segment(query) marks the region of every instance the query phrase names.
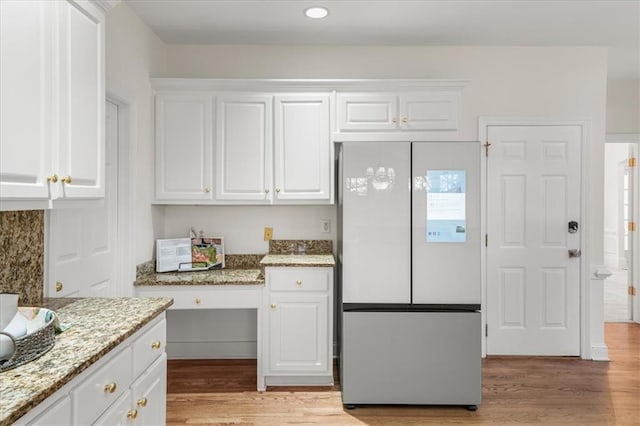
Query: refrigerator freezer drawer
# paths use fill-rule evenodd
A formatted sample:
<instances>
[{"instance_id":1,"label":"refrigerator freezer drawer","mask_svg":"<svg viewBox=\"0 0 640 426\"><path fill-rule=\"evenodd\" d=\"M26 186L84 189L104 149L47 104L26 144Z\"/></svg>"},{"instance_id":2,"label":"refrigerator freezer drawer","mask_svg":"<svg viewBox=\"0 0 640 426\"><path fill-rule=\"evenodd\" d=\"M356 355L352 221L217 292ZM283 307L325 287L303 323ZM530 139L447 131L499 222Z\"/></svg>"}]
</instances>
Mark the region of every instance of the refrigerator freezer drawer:
<instances>
[{"instance_id":1,"label":"refrigerator freezer drawer","mask_svg":"<svg viewBox=\"0 0 640 426\"><path fill-rule=\"evenodd\" d=\"M344 312L341 360L341 374L343 404L422 404L445 405L480 405L482 392L481 349L481 313L475 312Z\"/></svg>"}]
</instances>

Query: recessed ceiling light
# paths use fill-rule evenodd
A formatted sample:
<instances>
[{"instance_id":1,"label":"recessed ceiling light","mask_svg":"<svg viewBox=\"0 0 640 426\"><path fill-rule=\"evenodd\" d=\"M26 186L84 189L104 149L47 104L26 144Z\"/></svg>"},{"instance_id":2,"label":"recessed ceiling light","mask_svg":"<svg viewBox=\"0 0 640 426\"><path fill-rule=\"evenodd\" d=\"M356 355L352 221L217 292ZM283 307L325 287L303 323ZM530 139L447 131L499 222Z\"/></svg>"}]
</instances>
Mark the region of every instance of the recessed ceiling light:
<instances>
[{"instance_id":1,"label":"recessed ceiling light","mask_svg":"<svg viewBox=\"0 0 640 426\"><path fill-rule=\"evenodd\" d=\"M304 11L305 15L310 18L315 19L320 19L324 18L329 14L328 9L327 9L323 7L310 7Z\"/></svg>"}]
</instances>

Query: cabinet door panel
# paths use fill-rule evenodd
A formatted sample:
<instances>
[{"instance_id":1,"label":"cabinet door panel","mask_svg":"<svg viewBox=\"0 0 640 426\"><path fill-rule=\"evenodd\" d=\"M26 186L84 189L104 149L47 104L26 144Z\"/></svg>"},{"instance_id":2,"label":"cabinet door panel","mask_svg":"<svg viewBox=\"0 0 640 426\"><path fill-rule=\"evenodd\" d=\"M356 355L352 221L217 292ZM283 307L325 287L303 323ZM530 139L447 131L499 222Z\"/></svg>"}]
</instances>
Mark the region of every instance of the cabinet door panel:
<instances>
[{"instance_id":1,"label":"cabinet door panel","mask_svg":"<svg viewBox=\"0 0 640 426\"><path fill-rule=\"evenodd\" d=\"M52 406L48 407L45 412L33 421L28 423L30 425L63 426L73 425L71 411L71 402L70 397L67 395L55 402Z\"/></svg>"},{"instance_id":2,"label":"cabinet door panel","mask_svg":"<svg viewBox=\"0 0 640 426\"><path fill-rule=\"evenodd\" d=\"M0 199L49 199L49 190L46 177L51 172L50 149L53 144L51 120L52 114L52 70L51 66L52 36L50 15L53 4L46 1L19 2L15 1L0 1L0 189Z\"/></svg>"},{"instance_id":3,"label":"cabinet door panel","mask_svg":"<svg viewBox=\"0 0 640 426\"><path fill-rule=\"evenodd\" d=\"M166 360L166 354L163 353L161 357L132 385L131 402L130 406L137 411L137 416L135 424L140 425L150 425L148 426L163 425L166 423L166 377L167 373Z\"/></svg>"},{"instance_id":4,"label":"cabinet door panel","mask_svg":"<svg viewBox=\"0 0 640 426\"><path fill-rule=\"evenodd\" d=\"M247 200L268 202L270 198L271 177L272 113L272 96L226 96L218 98L217 107L216 170L216 199L221 200Z\"/></svg>"},{"instance_id":5,"label":"cabinet door panel","mask_svg":"<svg viewBox=\"0 0 640 426\"><path fill-rule=\"evenodd\" d=\"M459 106L459 93L455 92L434 92L430 93L406 94L400 96L401 126L402 130L456 130L458 126Z\"/></svg>"},{"instance_id":6,"label":"cabinet door panel","mask_svg":"<svg viewBox=\"0 0 640 426\"><path fill-rule=\"evenodd\" d=\"M275 201L296 200L330 200L331 181L330 176L332 161L329 136L329 95L290 95L275 97L275 144L274 160L275 170Z\"/></svg>"},{"instance_id":7,"label":"cabinet door panel","mask_svg":"<svg viewBox=\"0 0 640 426\"><path fill-rule=\"evenodd\" d=\"M329 368L328 321L329 310L327 294L319 294L311 295L307 294L303 296L287 294L272 294L270 299L271 303L270 311L269 362L268 368L272 372L312 373L326 372Z\"/></svg>"},{"instance_id":8,"label":"cabinet door panel","mask_svg":"<svg viewBox=\"0 0 640 426\"><path fill-rule=\"evenodd\" d=\"M104 196L104 113L105 98L104 81L104 19L100 10L96 6L86 3L82 7L72 2L59 2L59 45L60 101L59 106L60 122L58 170L61 176L71 176L71 182L61 184L61 196L67 198L98 198Z\"/></svg>"},{"instance_id":9,"label":"cabinet door panel","mask_svg":"<svg viewBox=\"0 0 640 426\"><path fill-rule=\"evenodd\" d=\"M212 96L195 94L164 94L156 96L156 200L210 200L212 196L212 173L213 155L212 122Z\"/></svg>"},{"instance_id":10,"label":"cabinet door panel","mask_svg":"<svg viewBox=\"0 0 640 426\"><path fill-rule=\"evenodd\" d=\"M393 130L397 129L398 111L398 104L397 96L393 94L359 94L346 93L337 95L338 119L338 131L364 131Z\"/></svg>"}]
</instances>

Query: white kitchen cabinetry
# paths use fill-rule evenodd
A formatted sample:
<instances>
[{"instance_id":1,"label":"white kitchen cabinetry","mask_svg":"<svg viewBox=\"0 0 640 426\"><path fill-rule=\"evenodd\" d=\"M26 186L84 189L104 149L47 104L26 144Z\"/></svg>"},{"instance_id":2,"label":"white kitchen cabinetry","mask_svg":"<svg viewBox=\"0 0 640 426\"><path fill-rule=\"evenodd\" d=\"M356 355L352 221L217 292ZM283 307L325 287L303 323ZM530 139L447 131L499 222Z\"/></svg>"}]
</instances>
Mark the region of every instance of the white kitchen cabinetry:
<instances>
[{"instance_id":1,"label":"white kitchen cabinetry","mask_svg":"<svg viewBox=\"0 0 640 426\"><path fill-rule=\"evenodd\" d=\"M275 104L274 177L274 202L295 202L295 200L314 200L327 202L331 200L333 152L330 140L330 96L326 94L292 94L275 96Z\"/></svg>"},{"instance_id":2,"label":"white kitchen cabinetry","mask_svg":"<svg viewBox=\"0 0 640 426\"><path fill-rule=\"evenodd\" d=\"M255 203L269 203L271 190L272 120L272 95L246 95L225 95L217 97L216 132L216 199L222 201L251 201Z\"/></svg>"},{"instance_id":3,"label":"white kitchen cabinetry","mask_svg":"<svg viewBox=\"0 0 640 426\"><path fill-rule=\"evenodd\" d=\"M364 131L408 131L415 130L428 131L441 130L450 131L457 130L458 126L460 101L460 91L431 90L426 92L390 93L337 93L337 123L339 132Z\"/></svg>"},{"instance_id":4,"label":"white kitchen cabinetry","mask_svg":"<svg viewBox=\"0 0 640 426\"><path fill-rule=\"evenodd\" d=\"M129 424L137 418L136 424L155 425L164 424L166 416L166 323L165 314L163 313L145 326L40 404L16 422L17 425L92 424Z\"/></svg>"},{"instance_id":5,"label":"white kitchen cabinetry","mask_svg":"<svg viewBox=\"0 0 640 426\"><path fill-rule=\"evenodd\" d=\"M264 319L265 335L264 365L266 385L328 385L333 383L332 361L333 309L333 268L319 267L267 267L265 271L266 278Z\"/></svg>"},{"instance_id":6,"label":"white kitchen cabinetry","mask_svg":"<svg viewBox=\"0 0 640 426\"><path fill-rule=\"evenodd\" d=\"M156 151L155 155L156 179L156 200L189 200L193 201L212 200L213 190L213 179L212 174L214 145L212 131L213 97L205 94L187 93L156 94L155 103Z\"/></svg>"},{"instance_id":7,"label":"white kitchen cabinetry","mask_svg":"<svg viewBox=\"0 0 640 426\"><path fill-rule=\"evenodd\" d=\"M104 196L104 11L89 1L30 2L0 2L0 58L1 100L0 119L2 126L0 141L0 199L5 200L38 201L48 202L57 199L99 198Z\"/></svg>"}]
</instances>

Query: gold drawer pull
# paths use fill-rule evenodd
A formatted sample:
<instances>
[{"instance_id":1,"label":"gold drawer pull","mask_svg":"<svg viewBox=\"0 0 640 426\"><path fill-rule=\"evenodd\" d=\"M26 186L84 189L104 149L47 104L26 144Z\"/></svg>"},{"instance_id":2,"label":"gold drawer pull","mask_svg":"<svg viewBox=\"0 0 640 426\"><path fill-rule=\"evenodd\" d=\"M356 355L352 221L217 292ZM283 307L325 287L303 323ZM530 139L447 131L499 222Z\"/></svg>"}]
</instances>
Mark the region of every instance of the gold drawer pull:
<instances>
[{"instance_id":1,"label":"gold drawer pull","mask_svg":"<svg viewBox=\"0 0 640 426\"><path fill-rule=\"evenodd\" d=\"M195 303L199 305L201 302L202 301L198 298L196 298L195 301Z\"/></svg>"},{"instance_id":2,"label":"gold drawer pull","mask_svg":"<svg viewBox=\"0 0 640 426\"><path fill-rule=\"evenodd\" d=\"M296 284L299 288L302 284L302 280L297 280L296 283Z\"/></svg>"},{"instance_id":3,"label":"gold drawer pull","mask_svg":"<svg viewBox=\"0 0 640 426\"><path fill-rule=\"evenodd\" d=\"M127 418L134 420L136 419L138 415L138 411L135 409L134 409L127 412Z\"/></svg>"},{"instance_id":4,"label":"gold drawer pull","mask_svg":"<svg viewBox=\"0 0 640 426\"><path fill-rule=\"evenodd\" d=\"M159 341L153 341L151 345L152 349L160 349L161 345L161 342Z\"/></svg>"},{"instance_id":5,"label":"gold drawer pull","mask_svg":"<svg viewBox=\"0 0 640 426\"><path fill-rule=\"evenodd\" d=\"M274 309L278 306L274 303L270 305L272 309Z\"/></svg>"},{"instance_id":6,"label":"gold drawer pull","mask_svg":"<svg viewBox=\"0 0 640 426\"><path fill-rule=\"evenodd\" d=\"M146 397L144 397L137 400L137 406L140 407L146 407L147 403L148 402Z\"/></svg>"},{"instance_id":7,"label":"gold drawer pull","mask_svg":"<svg viewBox=\"0 0 640 426\"><path fill-rule=\"evenodd\" d=\"M55 174L51 175L46 177L47 182L52 183L57 183L58 181L58 176Z\"/></svg>"},{"instance_id":8,"label":"gold drawer pull","mask_svg":"<svg viewBox=\"0 0 640 426\"><path fill-rule=\"evenodd\" d=\"M104 391L111 394L112 394L116 391L117 387L117 383L113 382L106 385L105 384Z\"/></svg>"},{"instance_id":9,"label":"gold drawer pull","mask_svg":"<svg viewBox=\"0 0 640 426\"><path fill-rule=\"evenodd\" d=\"M56 292L58 292L62 291L63 287L63 283L58 281L57 283L56 281L55 288Z\"/></svg>"},{"instance_id":10,"label":"gold drawer pull","mask_svg":"<svg viewBox=\"0 0 640 426\"><path fill-rule=\"evenodd\" d=\"M406 123L408 122L408 118L407 117L403 117L402 119L402 123Z\"/></svg>"},{"instance_id":11,"label":"gold drawer pull","mask_svg":"<svg viewBox=\"0 0 640 426\"><path fill-rule=\"evenodd\" d=\"M67 175L61 178L61 182L67 184L71 184L72 182L72 180L71 176Z\"/></svg>"}]
</instances>

